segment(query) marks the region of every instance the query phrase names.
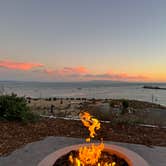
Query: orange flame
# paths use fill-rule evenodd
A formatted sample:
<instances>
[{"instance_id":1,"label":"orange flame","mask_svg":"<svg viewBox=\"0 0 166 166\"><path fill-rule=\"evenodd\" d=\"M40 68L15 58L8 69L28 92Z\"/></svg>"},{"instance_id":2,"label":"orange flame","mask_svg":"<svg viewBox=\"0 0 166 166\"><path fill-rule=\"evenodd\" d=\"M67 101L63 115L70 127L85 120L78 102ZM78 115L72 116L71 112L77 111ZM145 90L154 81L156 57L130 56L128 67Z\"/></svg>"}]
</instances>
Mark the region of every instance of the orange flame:
<instances>
[{"instance_id":1,"label":"orange flame","mask_svg":"<svg viewBox=\"0 0 166 166\"><path fill-rule=\"evenodd\" d=\"M76 163L76 166L83 165L81 166L88 165L93 165L97 163L99 158L100 158L101 152L104 148L104 144L102 143L98 145L96 145L92 144L92 145L88 147L89 146L80 147L79 149L79 153L78 158L75 158L75 159L71 156L70 155L69 159L71 163Z\"/></svg>"},{"instance_id":2,"label":"orange flame","mask_svg":"<svg viewBox=\"0 0 166 166\"><path fill-rule=\"evenodd\" d=\"M94 138L95 134L96 136L96 131L94 130L99 130L100 128L100 121L99 123L98 119L93 118L88 112L83 112L85 113L80 113L80 118L84 126L87 127L90 133L90 137L93 138ZM86 141L89 142L90 142L90 138L87 138Z\"/></svg>"},{"instance_id":3,"label":"orange flame","mask_svg":"<svg viewBox=\"0 0 166 166\"><path fill-rule=\"evenodd\" d=\"M78 155L77 157L73 157L72 155L69 156L69 160L72 165L73 166L87 166L91 165L96 166L115 166L116 164L115 162L109 163L103 163L105 164L98 162L98 161L101 155L101 153L104 148L104 144L102 142L98 145L92 144L89 146L80 147L78 151ZM96 134L96 130L99 130L100 128L100 124L99 120L92 117L88 112L83 112L85 113L80 113L80 118L84 126L87 127L90 133L89 134L91 138L95 138L94 137ZM88 138L87 137L86 142L90 142L90 138Z\"/></svg>"}]
</instances>

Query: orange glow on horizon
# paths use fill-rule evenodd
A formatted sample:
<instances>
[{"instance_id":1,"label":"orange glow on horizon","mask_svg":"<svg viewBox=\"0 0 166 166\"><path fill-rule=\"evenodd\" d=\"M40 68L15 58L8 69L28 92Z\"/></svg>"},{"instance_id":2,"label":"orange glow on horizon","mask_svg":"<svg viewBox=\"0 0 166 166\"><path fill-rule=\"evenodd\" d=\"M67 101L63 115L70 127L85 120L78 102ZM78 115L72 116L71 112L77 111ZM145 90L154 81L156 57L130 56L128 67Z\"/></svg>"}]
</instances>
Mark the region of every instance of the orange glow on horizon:
<instances>
[{"instance_id":1,"label":"orange glow on horizon","mask_svg":"<svg viewBox=\"0 0 166 166\"><path fill-rule=\"evenodd\" d=\"M14 61L10 60L0 60L0 68L5 68L9 70L13 70L30 71L36 68L41 68L38 70L36 70L36 74L40 73L46 76L49 76L48 79L56 77L59 77L66 80L79 81L101 80L107 80L120 81L139 82L166 82L166 73L163 69L161 72L156 70L157 71L145 72L132 71L124 72L117 72L110 70L100 73L102 72L97 72L94 70L92 71L87 68L83 66L69 67L65 67L61 69L52 68L47 68L46 65L39 63L19 62Z\"/></svg>"}]
</instances>

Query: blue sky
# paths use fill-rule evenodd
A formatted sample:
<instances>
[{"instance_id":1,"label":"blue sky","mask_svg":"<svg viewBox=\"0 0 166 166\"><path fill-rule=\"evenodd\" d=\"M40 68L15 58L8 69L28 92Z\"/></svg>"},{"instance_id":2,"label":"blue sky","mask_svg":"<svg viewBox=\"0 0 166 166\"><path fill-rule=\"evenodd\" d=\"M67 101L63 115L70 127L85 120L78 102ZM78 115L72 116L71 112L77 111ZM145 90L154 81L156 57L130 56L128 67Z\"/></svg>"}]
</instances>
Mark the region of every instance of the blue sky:
<instances>
[{"instance_id":1,"label":"blue sky","mask_svg":"<svg viewBox=\"0 0 166 166\"><path fill-rule=\"evenodd\" d=\"M0 0L0 7L0 71L1 79L6 79L10 76L11 79L25 80L34 80L36 79L52 81L61 80L83 80L88 78L85 75L93 76L89 79L101 79L98 76L104 75L109 77L103 77L103 79L119 79L132 80L137 80L166 81L166 69L165 65L166 59L166 1L162 0ZM44 66L38 65L27 70L21 70L21 68L11 68L11 62L18 65L30 63L41 64ZM73 70L66 72L66 68ZM85 70L80 72L80 67ZM5 65L8 61L10 65Z\"/></svg>"}]
</instances>

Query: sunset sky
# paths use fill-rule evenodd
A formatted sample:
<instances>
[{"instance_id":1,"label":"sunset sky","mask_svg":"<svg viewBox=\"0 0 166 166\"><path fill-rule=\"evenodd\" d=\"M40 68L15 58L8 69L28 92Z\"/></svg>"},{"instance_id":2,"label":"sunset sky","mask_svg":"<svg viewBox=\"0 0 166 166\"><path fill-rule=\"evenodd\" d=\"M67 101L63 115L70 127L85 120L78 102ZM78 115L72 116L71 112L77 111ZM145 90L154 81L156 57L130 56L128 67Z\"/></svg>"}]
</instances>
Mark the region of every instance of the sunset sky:
<instances>
[{"instance_id":1,"label":"sunset sky","mask_svg":"<svg viewBox=\"0 0 166 166\"><path fill-rule=\"evenodd\" d=\"M37 81L76 81L99 80L141 81L166 82L166 0L0 0L0 80L14 80Z\"/></svg>"}]
</instances>

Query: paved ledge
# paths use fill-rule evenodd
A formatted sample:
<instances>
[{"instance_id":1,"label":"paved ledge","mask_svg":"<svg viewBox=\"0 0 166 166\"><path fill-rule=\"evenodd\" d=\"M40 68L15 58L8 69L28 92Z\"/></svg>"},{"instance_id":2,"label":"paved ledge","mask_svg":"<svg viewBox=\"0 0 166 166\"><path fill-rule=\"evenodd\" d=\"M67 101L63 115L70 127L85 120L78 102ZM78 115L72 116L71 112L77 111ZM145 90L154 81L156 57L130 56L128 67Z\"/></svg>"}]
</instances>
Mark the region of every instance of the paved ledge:
<instances>
[{"instance_id":1,"label":"paved ledge","mask_svg":"<svg viewBox=\"0 0 166 166\"><path fill-rule=\"evenodd\" d=\"M85 143L83 139L72 138L68 137L48 137L44 139L45 140L35 142L28 144L20 149L17 150L12 153L8 156L4 157L0 157L0 166L37 166L38 163L46 156L56 150L63 147L76 144ZM123 143L104 141L107 142L105 143L118 145L129 149L135 152L141 156L152 166L166 166L166 147L161 147L155 146L152 148L142 145Z\"/></svg>"}]
</instances>

